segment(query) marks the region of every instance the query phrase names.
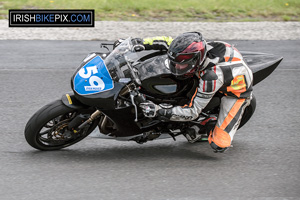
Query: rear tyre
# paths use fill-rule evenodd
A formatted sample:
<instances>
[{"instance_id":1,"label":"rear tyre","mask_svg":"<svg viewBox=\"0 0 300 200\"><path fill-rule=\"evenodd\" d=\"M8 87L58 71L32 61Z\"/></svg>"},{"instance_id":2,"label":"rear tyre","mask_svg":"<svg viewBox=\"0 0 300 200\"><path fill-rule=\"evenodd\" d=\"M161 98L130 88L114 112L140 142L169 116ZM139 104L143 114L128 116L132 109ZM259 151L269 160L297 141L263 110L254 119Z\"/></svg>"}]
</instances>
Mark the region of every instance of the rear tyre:
<instances>
[{"instance_id":1,"label":"rear tyre","mask_svg":"<svg viewBox=\"0 0 300 200\"><path fill-rule=\"evenodd\" d=\"M76 116L80 114L88 115L92 114L96 110L89 108L91 109L86 109L78 110L68 107L63 104L61 100L57 100L43 107L34 114L30 119L27 124L25 128L25 138L29 145L37 149L42 150L56 150L64 148L74 144L78 142L90 134L94 130L98 123L99 119L93 121L91 125L88 126L77 132L72 130L68 130L68 123Z\"/></svg>"},{"instance_id":2,"label":"rear tyre","mask_svg":"<svg viewBox=\"0 0 300 200\"><path fill-rule=\"evenodd\" d=\"M241 122L238 129L240 129L243 125L247 123L248 121L252 116L256 108L256 99L254 95L253 95L249 106L246 107L244 113L242 117Z\"/></svg>"}]
</instances>

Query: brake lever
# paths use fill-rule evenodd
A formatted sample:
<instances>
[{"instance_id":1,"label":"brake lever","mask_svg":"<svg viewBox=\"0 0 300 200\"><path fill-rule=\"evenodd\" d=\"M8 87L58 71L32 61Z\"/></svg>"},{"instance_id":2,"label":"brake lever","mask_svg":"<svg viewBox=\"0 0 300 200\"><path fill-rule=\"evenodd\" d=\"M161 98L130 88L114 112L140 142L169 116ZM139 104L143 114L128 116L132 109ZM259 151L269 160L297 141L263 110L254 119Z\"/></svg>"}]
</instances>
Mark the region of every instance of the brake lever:
<instances>
[{"instance_id":1,"label":"brake lever","mask_svg":"<svg viewBox=\"0 0 300 200\"><path fill-rule=\"evenodd\" d=\"M130 95L131 102L135 109L135 122L139 121L138 120L138 111L136 103L135 105L134 97L136 96L136 92L132 91L131 90Z\"/></svg>"},{"instance_id":2,"label":"brake lever","mask_svg":"<svg viewBox=\"0 0 300 200\"><path fill-rule=\"evenodd\" d=\"M136 103L137 100L138 105L139 104L143 102L146 102L146 98L135 88L135 89L130 91L130 96L131 102L135 109L135 122L139 121L138 120L138 109ZM136 98L136 101L135 100Z\"/></svg>"}]
</instances>

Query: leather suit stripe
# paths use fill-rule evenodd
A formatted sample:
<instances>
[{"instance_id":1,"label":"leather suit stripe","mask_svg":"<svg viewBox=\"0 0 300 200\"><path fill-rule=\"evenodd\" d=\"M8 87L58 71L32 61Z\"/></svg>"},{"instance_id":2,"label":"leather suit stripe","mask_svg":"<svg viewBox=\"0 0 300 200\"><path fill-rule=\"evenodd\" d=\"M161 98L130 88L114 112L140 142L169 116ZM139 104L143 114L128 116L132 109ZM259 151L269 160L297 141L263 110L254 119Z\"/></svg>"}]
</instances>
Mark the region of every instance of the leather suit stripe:
<instances>
[{"instance_id":1,"label":"leather suit stripe","mask_svg":"<svg viewBox=\"0 0 300 200\"><path fill-rule=\"evenodd\" d=\"M193 96L192 97L192 98L189 104L187 104L181 107L185 108L188 107L192 107L193 105L194 100L198 92L198 88L196 88L196 90Z\"/></svg>"},{"instance_id":2,"label":"leather suit stripe","mask_svg":"<svg viewBox=\"0 0 300 200\"><path fill-rule=\"evenodd\" d=\"M247 103L248 102L244 101L240 108L234 117L231 121L227 126L225 129L226 132L228 133L232 130L234 126L240 118L241 114L242 114L243 108Z\"/></svg>"},{"instance_id":3,"label":"leather suit stripe","mask_svg":"<svg viewBox=\"0 0 300 200\"><path fill-rule=\"evenodd\" d=\"M229 112L227 116L224 120L221 126L219 127L223 130L225 130L225 129L230 123L237 114L240 109L245 101L245 99L238 99Z\"/></svg>"}]
</instances>

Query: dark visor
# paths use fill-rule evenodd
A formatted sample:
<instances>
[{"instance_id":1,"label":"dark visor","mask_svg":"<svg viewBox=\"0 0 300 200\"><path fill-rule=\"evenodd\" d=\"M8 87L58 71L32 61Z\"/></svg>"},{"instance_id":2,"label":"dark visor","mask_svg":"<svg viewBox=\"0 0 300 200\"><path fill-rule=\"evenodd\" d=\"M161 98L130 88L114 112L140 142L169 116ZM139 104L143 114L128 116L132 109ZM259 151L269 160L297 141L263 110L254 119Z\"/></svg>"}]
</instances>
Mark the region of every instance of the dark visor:
<instances>
[{"instance_id":1,"label":"dark visor","mask_svg":"<svg viewBox=\"0 0 300 200\"><path fill-rule=\"evenodd\" d=\"M195 53L189 53L187 54L181 54L175 57L175 62L182 63L187 62L194 58L196 55Z\"/></svg>"},{"instance_id":2,"label":"dark visor","mask_svg":"<svg viewBox=\"0 0 300 200\"><path fill-rule=\"evenodd\" d=\"M190 64L186 64L173 62L169 60L169 68L171 72L175 75L183 75L191 71L194 67L194 65Z\"/></svg>"}]
</instances>

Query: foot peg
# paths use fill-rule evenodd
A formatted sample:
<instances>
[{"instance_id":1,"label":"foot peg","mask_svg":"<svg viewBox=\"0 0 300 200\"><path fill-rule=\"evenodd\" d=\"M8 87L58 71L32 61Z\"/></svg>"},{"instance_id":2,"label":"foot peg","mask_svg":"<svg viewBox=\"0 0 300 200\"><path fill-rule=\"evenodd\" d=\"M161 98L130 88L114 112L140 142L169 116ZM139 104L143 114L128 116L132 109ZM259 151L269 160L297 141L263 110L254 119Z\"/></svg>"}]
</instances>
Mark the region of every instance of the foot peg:
<instances>
[{"instance_id":1,"label":"foot peg","mask_svg":"<svg viewBox=\"0 0 300 200\"><path fill-rule=\"evenodd\" d=\"M204 135L199 133L200 130L198 126L193 126L189 128L182 134L185 136L189 143L194 143L200 140L201 140Z\"/></svg>"}]
</instances>

